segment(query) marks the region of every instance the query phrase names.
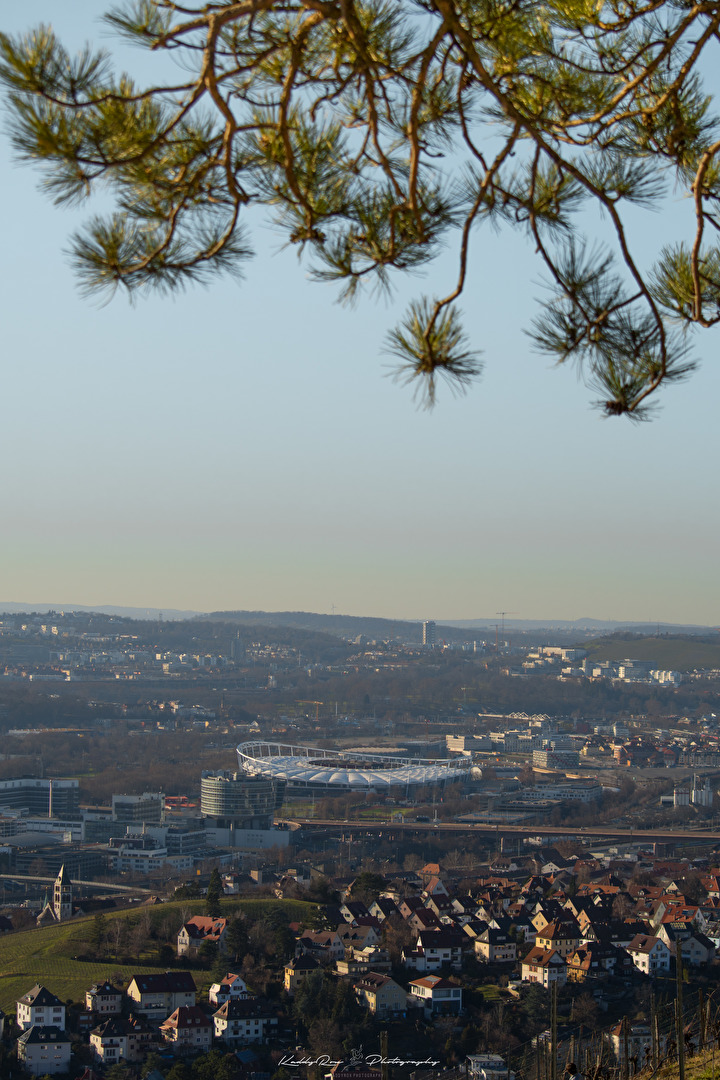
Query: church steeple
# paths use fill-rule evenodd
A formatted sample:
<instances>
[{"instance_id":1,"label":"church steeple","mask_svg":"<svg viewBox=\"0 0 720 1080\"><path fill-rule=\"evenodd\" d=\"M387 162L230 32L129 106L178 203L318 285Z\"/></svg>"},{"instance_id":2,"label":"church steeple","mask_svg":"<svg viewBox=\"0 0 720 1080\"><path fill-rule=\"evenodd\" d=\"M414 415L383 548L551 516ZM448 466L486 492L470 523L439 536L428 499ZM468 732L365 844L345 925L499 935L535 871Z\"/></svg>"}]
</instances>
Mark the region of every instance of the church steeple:
<instances>
[{"instance_id":1,"label":"church steeple","mask_svg":"<svg viewBox=\"0 0 720 1080\"><path fill-rule=\"evenodd\" d=\"M72 884L63 864L54 885L53 892L53 911L57 920L63 921L72 917Z\"/></svg>"}]
</instances>

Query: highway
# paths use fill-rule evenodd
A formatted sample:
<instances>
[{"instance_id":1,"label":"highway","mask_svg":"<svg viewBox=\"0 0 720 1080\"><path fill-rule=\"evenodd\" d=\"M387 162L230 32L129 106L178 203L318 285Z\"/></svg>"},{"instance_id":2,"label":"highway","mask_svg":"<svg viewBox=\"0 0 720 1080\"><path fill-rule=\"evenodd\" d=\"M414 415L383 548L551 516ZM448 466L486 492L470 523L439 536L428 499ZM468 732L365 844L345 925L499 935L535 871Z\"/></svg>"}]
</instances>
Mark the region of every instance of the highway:
<instances>
[{"instance_id":1,"label":"highway","mask_svg":"<svg viewBox=\"0 0 720 1080\"><path fill-rule=\"evenodd\" d=\"M594 838L613 839L637 842L645 840L649 842L672 840L687 842L709 841L720 844L720 831L713 829L709 830L668 828L638 829L608 825L579 828L574 828L563 825L538 825L532 824L516 825L500 823L432 822L426 823L377 820L372 821L357 819L340 821L336 819L282 818L275 823L308 828L340 830L344 832L391 833L429 833L440 832L485 834L499 836L530 836L575 837L586 840Z\"/></svg>"}]
</instances>

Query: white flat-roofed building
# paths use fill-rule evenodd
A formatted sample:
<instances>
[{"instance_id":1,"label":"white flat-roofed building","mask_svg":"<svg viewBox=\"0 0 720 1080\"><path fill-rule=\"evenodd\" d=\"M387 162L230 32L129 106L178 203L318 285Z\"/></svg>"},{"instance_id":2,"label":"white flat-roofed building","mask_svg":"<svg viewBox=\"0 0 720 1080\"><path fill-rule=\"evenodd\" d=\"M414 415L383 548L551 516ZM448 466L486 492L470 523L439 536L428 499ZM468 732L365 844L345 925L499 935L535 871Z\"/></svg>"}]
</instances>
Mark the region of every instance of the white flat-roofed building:
<instances>
[{"instance_id":1,"label":"white flat-roofed building","mask_svg":"<svg viewBox=\"0 0 720 1080\"><path fill-rule=\"evenodd\" d=\"M413 1004L422 1006L426 1016L439 1015L458 1015L462 1007L462 988L449 980L436 975L427 975L409 983L410 998Z\"/></svg>"},{"instance_id":2,"label":"white flat-roofed building","mask_svg":"<svg viewBox=\"0 0 720 1080\"><path fill-rule=\"evenodd\" d=\"M490 1053L469 1055L467 1059L468 1076L474 1080L514 1080L515 1074L509 1070L504 1060L500 1055Z\"/></svg>"}]
</instances>

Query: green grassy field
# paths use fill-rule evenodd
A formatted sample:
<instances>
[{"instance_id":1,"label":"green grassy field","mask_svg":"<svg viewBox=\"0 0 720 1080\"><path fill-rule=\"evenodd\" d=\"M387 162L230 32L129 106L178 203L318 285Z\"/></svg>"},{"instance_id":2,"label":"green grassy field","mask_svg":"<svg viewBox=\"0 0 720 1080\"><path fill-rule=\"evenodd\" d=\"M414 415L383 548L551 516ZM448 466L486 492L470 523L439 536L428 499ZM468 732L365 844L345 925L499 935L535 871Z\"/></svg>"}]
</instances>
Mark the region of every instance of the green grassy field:
<instances>
[{"instance_id":1,"label":"green grassy field","mask_svg":"<svg viewBox=\"0 0 720 1080\"><path fill-rule=\"evenodd\" d=\"M136 973L162 972L164 968L152 963L149 957L142 957L130 964L120 964L111 958L97 961L79 960L78 956L88 954L93 927L93 917L84 917L65 924L15 933L0 938L0 1008L10 1015L14 1013L16 1000L38 983L45 985L62 1000L84 1001L84 994L93 982L117 975L127 984ZM277 907L287 913L290 921L309 923L316 905L300 901L257 900L226 901L222 906L223 917L242 910L251 918L256 918L270 907ZM181 927L182 915L203 914L204 901L176 901L148 909L152 922L157 924L176 914L177 930ZM116 919L138 920L142 909L135 908L105 913L105 920L108 925ZM210 970L192 968L192 973L199 991L206 989L210 982Z\"/></svg>"},{"instance_id":2,"label":"green grassy field","mask_svg":"<svg viewBox=\"0 0 720 1080\"><path fill-rule=\"evenodd\" d=\"M160 971L157 967L125 967L106 961L89 963L72 959L82 947L89 932L89 920L82 919L71 924L55 926L9 935L0 940L0 1007L7 1013L14 1013L16 1000L37 983L43 983L62 1000L83 1000L85 991L93 983L121 971L126 982L137 972Z\"/></svg>"}]
</instances>

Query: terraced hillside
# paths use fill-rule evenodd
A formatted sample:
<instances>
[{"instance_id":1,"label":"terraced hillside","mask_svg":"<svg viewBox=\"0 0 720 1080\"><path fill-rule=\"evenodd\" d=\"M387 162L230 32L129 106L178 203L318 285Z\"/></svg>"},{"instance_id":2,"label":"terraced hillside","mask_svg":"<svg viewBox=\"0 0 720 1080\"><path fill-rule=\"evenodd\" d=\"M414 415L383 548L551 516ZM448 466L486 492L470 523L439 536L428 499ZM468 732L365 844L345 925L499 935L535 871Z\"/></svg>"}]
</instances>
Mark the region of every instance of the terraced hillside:
<instances>
[{"instance_id":1,"label":"terraced hillside","mask_svg":"<svg viewBox=\"0 0 720 1080\"><path fill-rule=\"evenodd\" d=\"M44 984L63 1001L82 1001L87 988L94 982L116 975L128 983L134 974L161 972L166 968L157 964L157 950L141 955L131 963L118 963L115 959L91 960L79 958L92 953L90 944L94 921L92 916L72 920L68 923L15 933L0 938L0 1008L11 1015L15 1012L15 1001L37 983ZM282 909L292 921L309 922L316 909L315 905L298 901L249 900L224 903L222 913L225 917L242 910L252 919L272 907ZM149 910L152 921L166 921L170 915L179 930L184 916L204 913L204 903L184 901L159 905ZM210 969L193 968L193 976L200 992L211 983ZM117 919L136 920L140 912L136 907L128 910L106 913L107 922Z\"/></svg>"}]
</instances>

